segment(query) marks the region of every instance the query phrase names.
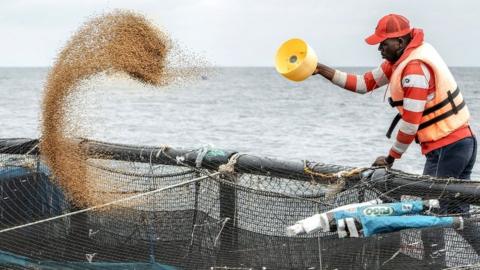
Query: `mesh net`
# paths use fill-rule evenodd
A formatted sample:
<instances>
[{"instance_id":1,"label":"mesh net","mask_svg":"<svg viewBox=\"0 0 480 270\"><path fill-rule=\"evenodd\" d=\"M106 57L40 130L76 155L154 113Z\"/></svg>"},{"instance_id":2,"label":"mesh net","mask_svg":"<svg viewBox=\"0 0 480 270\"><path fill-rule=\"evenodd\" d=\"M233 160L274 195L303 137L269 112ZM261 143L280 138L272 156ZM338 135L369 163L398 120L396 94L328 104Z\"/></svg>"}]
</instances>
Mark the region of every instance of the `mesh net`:
<instances>
[{"instance_id":1,"label":"mesh net","mask_svg":"<svg viewBox=\"0 0 480 270\"><path fill-rule=\"evenodd\" d=\"M0 142L0 267L12 269L284 269L423 269L471 269L480 261L477 254L480 242L477 238L480 234L475 205L479 203L478 182L453 179L438 179L408 174L399 171L371 168L359 169L308 162L282 161L215 149L180 150L167 147L144 147L112 144L83 140L81 144L93 157L88 159L86 187L96 203L88 208L77 206L55 182L48 169L42 162L36 147L37 140L5 139ZM287 236L286 228L305 218L343 205L367 201L379 198L388 203L414 198L429 199L440 198L445 210L441 212L429 211L425 215L464 217L464 230L449 228L410 229L358 238L339 238L336 232L318 232L297 236Z\"/></svg>"}]
</instances>

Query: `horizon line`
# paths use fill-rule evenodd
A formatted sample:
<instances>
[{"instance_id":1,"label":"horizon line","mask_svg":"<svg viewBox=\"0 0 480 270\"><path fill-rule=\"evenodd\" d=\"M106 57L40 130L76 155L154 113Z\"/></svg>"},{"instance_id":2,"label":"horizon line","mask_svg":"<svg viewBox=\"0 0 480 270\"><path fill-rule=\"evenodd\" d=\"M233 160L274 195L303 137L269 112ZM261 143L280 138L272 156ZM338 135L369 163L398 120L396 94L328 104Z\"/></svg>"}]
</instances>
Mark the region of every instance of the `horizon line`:
<instances>
[{"instance_id":1,"label":"horizon line","mask_svg":"<svg viewBox=\"0 0 480 270\"><path fill-rule=\"evenodd\" d=\"M206 68L275 68L275 66L270 66L250 65L251 66L245 65L237 66L231 65L233 66L227 65L217 65L215 66L206 66ZM333 68L366 68L375 67L377 66L359 65L340 65L338 66L330 66ZM0 68L50 68L53 66L0 66ZM480 68L480 65L461 65L453 66L453 65L448 67L453 68Z\"/></svg>"}]
</instances>

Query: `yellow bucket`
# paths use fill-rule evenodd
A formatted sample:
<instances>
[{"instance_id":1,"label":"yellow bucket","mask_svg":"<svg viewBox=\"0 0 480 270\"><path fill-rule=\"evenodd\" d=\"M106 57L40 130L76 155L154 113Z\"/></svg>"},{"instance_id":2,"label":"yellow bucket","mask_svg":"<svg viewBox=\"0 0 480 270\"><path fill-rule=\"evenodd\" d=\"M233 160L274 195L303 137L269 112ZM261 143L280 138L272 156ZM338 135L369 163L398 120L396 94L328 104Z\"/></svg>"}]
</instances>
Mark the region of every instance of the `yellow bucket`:
<instances>
[{"instance_id":1,"label":"yellow bucket","mask_svg":"<svg viewBox=\"0 0 480 270\"><path fill-rule=\"evenodd\" d=\"M276 71L288 79L294 81L302 81L309 77L316 69L318 60L315 51L304 41L300 39L290 39L282 44L277 51L276 58Z\"/></svg>"}]
</instances>

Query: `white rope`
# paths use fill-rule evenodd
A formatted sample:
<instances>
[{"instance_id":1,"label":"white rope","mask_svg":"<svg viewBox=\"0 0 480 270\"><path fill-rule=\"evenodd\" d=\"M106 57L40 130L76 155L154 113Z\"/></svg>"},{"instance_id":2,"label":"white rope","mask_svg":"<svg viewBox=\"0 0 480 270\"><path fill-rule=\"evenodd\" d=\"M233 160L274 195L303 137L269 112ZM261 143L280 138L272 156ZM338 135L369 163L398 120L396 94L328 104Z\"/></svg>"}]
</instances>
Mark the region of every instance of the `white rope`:
<instances>
[{"instance_id":1,"label":"white rope","mask_svg":"<svg viewBox=\"0 0 480 270\"><path fill-rule=\"evenodd\" d=\"M218 234L215 239L214 243L214 247L217 247L217 243L224 228L226 224L230 219L231 218L226 217L222 223L222 226Z\"/></svg>"},{"instance_id":2,"label":"white rope","mask_svg":"<svg viewBox=\"0 0 480 270\"><path fill-rule=\"evenodd\" d=\"M61 218L70 216L81 213L86 212L105 207L115 204L131 200L145 196L157 193L165 190L170 189L192 183L208 178L209 178L217 175L221 173L218 172L208 175L196 178L183 182L175 184L165 187L146 192L121 199L109 202L104 204L98 205L84 209L49 218L29 223L0 230L0 233L2 233L22 228L34 225L43 223Z\"/></svg>"},{"instance_id":3,"label":"white rope","mask_svg":"<svg viewBox=\"0 0 480 270\"><path fill-rule=\"evenodd\" d=\"M200 151L197 156L195 161L196 167L197 168L201 168L204 157L206 156L210 149L210 147L209 146L205 146L200 149Z\"/></svg>"},{"instance_id":4,"label":"white rope","mask_svg":"<svg viewBox=\"0 0 480 270\"><path fill-rule=\"evenodd\" d=\"M37 148L39 144L38 143L36 144L28 151L24 154L25 156L30 154L31 152Z\"/></svg>"},{"instance_id":5,"label":"white rope","mask_svg":"<svg viewBox=\"0 0 480 270\"><path fill-rule=\"evenodd\" d=\"M160 145L160 148L156 154L156 158L157 158L169 148L169 146L165 144L161 144L163 145Z\"/></svg>"},{"instance_id":6,"label":"white rope","mask_svg":"<svg viewBox=\"0 0 480 270\"><path fill-rule=\"evenodd\" d=\"M237 162L239 157L242 156L238 153L233 154L227 163L228 164L223 164L219 166L218 171L222 173L223 174L233 174L235 171L235 166Z\"/></svg>"}]
</instances>

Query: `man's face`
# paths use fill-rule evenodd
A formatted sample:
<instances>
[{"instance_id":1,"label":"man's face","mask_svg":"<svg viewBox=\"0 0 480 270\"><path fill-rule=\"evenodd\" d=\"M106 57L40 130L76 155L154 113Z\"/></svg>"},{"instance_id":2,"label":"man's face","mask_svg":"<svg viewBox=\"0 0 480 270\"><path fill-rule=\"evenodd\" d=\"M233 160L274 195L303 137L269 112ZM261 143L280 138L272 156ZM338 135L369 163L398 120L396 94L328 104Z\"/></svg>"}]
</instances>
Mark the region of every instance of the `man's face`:
<instances>
[{"instance_id":1,"label":"man's face","mask_svg":"<svg viewBox=\"0 0 480 270\"><path fill-rule=\"evenodd\" d=\"M403 42L398 38L388 38L380 43L378 49L380 52L383 58L387 60L392 63L394 63L400 58L403 47Z\"/></svg>"}]
</instances>

